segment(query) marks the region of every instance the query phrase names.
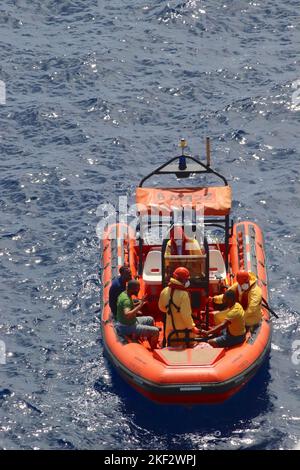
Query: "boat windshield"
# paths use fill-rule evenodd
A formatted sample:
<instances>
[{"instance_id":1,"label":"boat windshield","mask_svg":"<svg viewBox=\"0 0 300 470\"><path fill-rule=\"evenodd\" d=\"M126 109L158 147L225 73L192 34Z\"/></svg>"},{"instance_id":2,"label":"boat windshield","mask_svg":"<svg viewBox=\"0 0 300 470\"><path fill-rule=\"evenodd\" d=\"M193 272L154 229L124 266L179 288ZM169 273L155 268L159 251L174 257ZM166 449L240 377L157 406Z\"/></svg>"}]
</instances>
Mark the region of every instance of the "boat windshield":
<instances>
[{"instance_id":1,"label":"boat windshield","mask_svg":"<svg viewBox=\"0 0 300 470\"><path fill-rule=\"evenodd\" d=\"M152 216L150 220L147 215L146 217L140 217L140 226L139 224L140 235L142 238L145 245L162 245L165 239L169 239L170 235L170 231L173 225L169 218L159 217ZM185 221L183 228L186 234L189 238L196 239L201 247L203 245L204 235L204 226L203 219L198 218L194 223L190 221Z\"/></svg>"}]
</instances>

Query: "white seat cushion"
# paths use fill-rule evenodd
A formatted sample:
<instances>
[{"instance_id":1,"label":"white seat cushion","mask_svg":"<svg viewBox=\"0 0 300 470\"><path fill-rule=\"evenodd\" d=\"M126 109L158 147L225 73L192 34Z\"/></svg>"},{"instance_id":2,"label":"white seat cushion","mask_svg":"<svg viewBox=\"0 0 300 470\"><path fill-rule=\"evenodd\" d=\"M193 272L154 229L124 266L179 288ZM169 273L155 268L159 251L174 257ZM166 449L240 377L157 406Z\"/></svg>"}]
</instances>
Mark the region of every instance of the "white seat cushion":
<instances>
[{"instance_id":1,"label":"white seat cushion","mask_svg":"<svg viewBox=\"0 0 300 470\"><path fill-rule=\"evenodd\" d=\"M224 260L220 251L218 250L213 249L209 251L209 277L211 281L216 280L222 279L226 279L226 269Z\"/></svg>"},{"instance_id":2,"label":"white seat cushion","mask_svg":"<svg viewBox=\"0 0 300 470\"><path fill-rule=\"evenodd\" d=\"M143 274L143 279L146 283L151 284L158 284L162 282L161 263L161 251L155 250L148 252L144 265Z\"/></svg>"}]
</instances>

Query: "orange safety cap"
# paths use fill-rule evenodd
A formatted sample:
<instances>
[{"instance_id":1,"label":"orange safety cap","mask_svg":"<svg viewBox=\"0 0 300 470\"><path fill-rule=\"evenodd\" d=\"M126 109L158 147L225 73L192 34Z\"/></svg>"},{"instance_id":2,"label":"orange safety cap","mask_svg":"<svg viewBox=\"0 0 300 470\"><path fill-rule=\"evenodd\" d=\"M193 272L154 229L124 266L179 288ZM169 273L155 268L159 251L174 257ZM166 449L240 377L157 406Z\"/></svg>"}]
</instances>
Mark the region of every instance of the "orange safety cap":
<instances>
[{"instance_id":1,"label":"orange safety cap","mask_svg":"<svg viewBox=\"0 0 300 470\"><path fill-rule=\"evenodd\" d=\"M176 268L173 274L174 278L178 280L188 280L190 277L190 273L188 269L184 267L180 267Z\"/></svg>"},{"instance_id":2,"label":"orange safety cap","mask_svg":"<svg viewBox=\"0 0 300 470\"><path fill-rule=\"evenodd\" d=\"M238 271L236 275L237 282L241 285L244 283L248 283L250 279L249 274L248 272L244 271Z\"/></svg>"}]
</instances>

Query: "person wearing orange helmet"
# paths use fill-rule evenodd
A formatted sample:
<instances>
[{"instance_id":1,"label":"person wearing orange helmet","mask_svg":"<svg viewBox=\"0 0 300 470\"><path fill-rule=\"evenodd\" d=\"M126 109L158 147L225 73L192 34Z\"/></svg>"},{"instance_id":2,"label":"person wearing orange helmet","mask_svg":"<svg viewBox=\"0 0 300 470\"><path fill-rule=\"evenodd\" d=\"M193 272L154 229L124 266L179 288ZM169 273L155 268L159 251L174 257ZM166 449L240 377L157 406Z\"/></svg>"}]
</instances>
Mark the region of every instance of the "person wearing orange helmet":
<instances>
[{"instance_id":1,"label":"person wearing orange helmet","mask_svg":"<svg viewBox=\"0 0 300 470\"><path fill-rule=\"evenodd\" d=\"M245 321L246 327L249 327L251 329L255 328L260 323L262 316L261 306L262 300L262 292L261 288L257 284L257 279L254 273L250 272L242 271L238 271L236 275L236 282L228 289L233 291L235 294L236 301L241 304L245 312ZM217 305L223 304L223 295L219 295L212 298L217 307Z\"/></svg>"},{"instance_id":2,"label":"person wearing orange helmet","mask_svg":"<svg viewBox=\"0 0 300 470\"><path fill-rule=\"evenodd\" d=\"M167 340L170 333L175 330L182 330L186 329L191 330L190 338L193 338L195 333L199 333L199 330L195 326L192 316L192 311L190 299L187 289L190 283L190 273L188 269L184 267L178 267L174 272L167 287L163 289L160 295L158 306L161 311L166 314L165 331L165 338ZM185 344L182 340L186 334L182 332L174 335L171 337L177 341L174 341L174 345Z\"/></svg>"},{"instance_id":3,"label":"person wearing orange helmet","mask_svg":"<svg viewBox=\"0 0 300 470\"><path fill-rule=\"evenodd\" d=\"M202 251L197 240L192 238L188 238L185 233L183 229L179 226L173 226L170 231L170 239L167 244L165 254L166 256L173 255L195 255L202 254Z\"/></svg>"},{"instance_id":4,"label":"person wearing orange helmet","mask_svg":"<svg viewBox=\"0 0 300 470\"><path fill-rule=\"evenodd\" d=\"M171 257L175 255L190 256L190 255L197 256L202 255L203 253L197 240L197 239L187 237L182 227L178 226L173 226L170 231L170 238L166 245L165 254L165 266L167 277L169 277L172 271L171 262ZM198 270L204 278L205 274L205 258L198 260ZM194 269L191 264L189 258L182 262L191 270L193 274Z\"/></svg>"}]
</instances>

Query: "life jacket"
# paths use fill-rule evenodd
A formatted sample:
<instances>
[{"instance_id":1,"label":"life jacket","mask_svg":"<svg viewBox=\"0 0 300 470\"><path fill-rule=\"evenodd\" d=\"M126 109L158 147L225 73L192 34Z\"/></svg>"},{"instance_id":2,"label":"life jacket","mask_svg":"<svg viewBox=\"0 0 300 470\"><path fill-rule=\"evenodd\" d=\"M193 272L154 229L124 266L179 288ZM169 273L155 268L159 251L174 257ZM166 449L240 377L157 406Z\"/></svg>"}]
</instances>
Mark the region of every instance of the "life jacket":
<instances>
[{"instance_id":1,"label":"life jacket","mask_svg":"<svg viewBox=\"0 0 300 470\"><path fill-rule=\"evenodd\" d=\"M169 250L169 254L174 255L183 254L181 255L198 254L199 250L201 254L201 250L199 246L197 241L193 238L188 238L184 231L181 227L173 227L170 232L170 239L168 243ZM176 235L182 242L181 248L182 248L181 253L178 253L178 246L175 240Z\"/></svg>"},{"instance_id":2,"label":"life jacket","mask_svg":"<svg viewBox=\"0 0 300 470\"><path fill-rule=\"evenodd\" d=\"M169 283L168 282L168 287L172 288L170 289L173 290L181 290L186 291L187 289L184 285L172 282L172 277Z\"/></svg>"},{"instance_id":3,"label":"life jacket","mask_svg":"<svg viewBox=\"0 0 300 470\"><path fill-rule=\"evenodd\" d=\"M167 311L167 315L170 315L172 323L173 329L175 332L176 330L176 335L178 340L179 336L177 331L173 314L172 309L172 305L176 309L178 314L180 311L180 306L176 305L173 300L173 295L175 290L181 290L185 291L187 290L185 286L181 284L173 282L172 281L172 277L171 280L168 285L171 291L170 294L169 302L166 306ZM166 342L167 338L165 338Z\"/></svg>"},{"instance_id":4,"label":"life jacket","mask_svg":"<svg viewBox=\"0 0 300 470\"><path fill-rule=\"evenodd\" d=\"M245 291L243 291L241 297L240 296L239 290L238 288L238 284L235 285L231 287L233 291L234 289L236 302L239 302L242 306L244 310L246 310L248 306L249 302L249 294L252 288L256 287L256 278L254 274L250 273L250 284L249 288Z\"/></svg>"},{"instance_id":5,"label":"life jacket","mask_svg":"<svg viewBox=\"0 0 300 470\"><path fill-rule=\"evenodd\" d=\"M180 307L175 304L173 300L173 296L174 290L175 289L171 288L170 297L168 304L166 305L167 313L167 314L171 316L172 326L173 326L173 330L176 330L176 327L173 314L171 306L172 307L173 305L179 314L180 310ZM176 335L178 339L178 334L176 331Z\"/></svg>"}]
</instances>

